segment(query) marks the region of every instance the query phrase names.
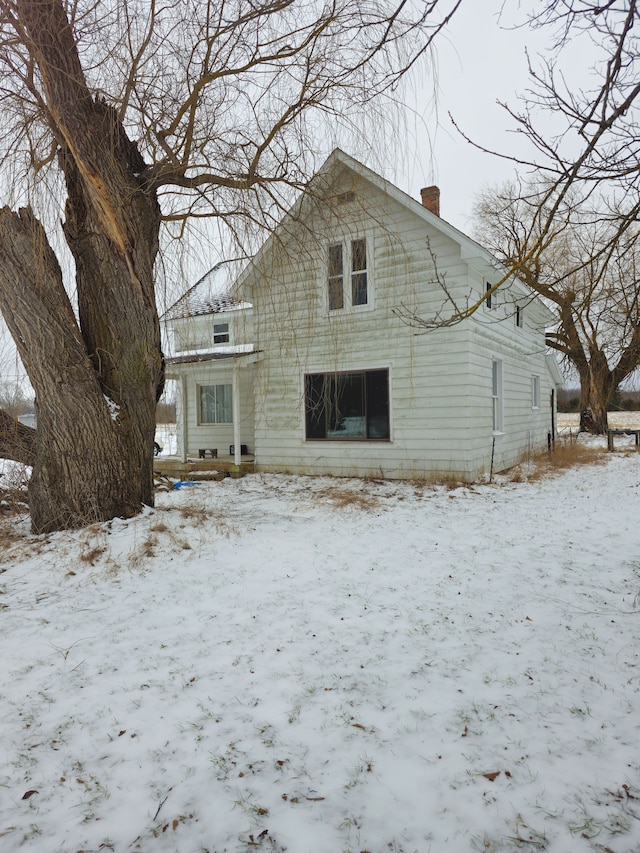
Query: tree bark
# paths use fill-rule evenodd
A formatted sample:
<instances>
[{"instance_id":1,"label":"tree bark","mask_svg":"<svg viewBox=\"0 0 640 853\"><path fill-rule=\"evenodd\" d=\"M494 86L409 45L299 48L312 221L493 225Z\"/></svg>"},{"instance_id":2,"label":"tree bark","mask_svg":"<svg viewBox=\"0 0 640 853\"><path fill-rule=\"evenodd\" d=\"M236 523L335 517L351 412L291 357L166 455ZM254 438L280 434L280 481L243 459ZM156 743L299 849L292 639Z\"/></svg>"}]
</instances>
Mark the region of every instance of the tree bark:
<instances>
[{"instance_id":1,"label":"tree bark","mask_svg":"<svg viewBox=\"0 0 640 853\"><path fill-rule=\"evenodd\" d=\"M37 533L78 526L120 515L130 516L140 510L142 495L138 477L132 477L126 458L121 455L122 446L118 412L105 397L88 354L62 281L60 268L42 226L28 209L16 214L5 207L0 213L0 305L35 391L38 423L29 493L32 527Z\"/></svg>"},{"instance_id":2,"label":"tree bark","mask_svg":"<svg viewBox=\"0 0 640 853\"><path fill-rule=\"evenodd\" d=\"M0 458L9 459L27 465L33 465L35 458L35 446L36 430L21 423L16 419L0 409Z\"/></svg>"},{"instance_id":3,"label":"tree bark","mask_svg":"<svg viewBox=\"0 0 640 853\"><path fill-rule=\"evenodd\" d=\"M145 180L145 165L137 148L128 138L114 110L101 101L92 98L81 67L73 35L60 0L17 0L16 9L27 34L29 51L38 65L46 97L48 122L57 143L68 194L64 232L76 264L78 319L65 291L60 268L43 229L30 210L0 211L0 304L36 394L37 429L29 494L33 530L46 532L139 512L143 504L153 504L153 446L156 400L164 378L159 322L155 301L153 268L158 246L160 215L155 192Z\"/></svg>"},{"instance_id":4,"label":"tree bark","mask_svg":"<svg viewBox=\"0 0 640 853\"><path fill-rule=\"evenodd\" d=\"M610 402L618 384L615 380L614 372L610 370L605 355L600 351L592 351L585 370L580 372L580 430L598 435L606 434L608 427L608 410Z\"/></svg>"}]
</instances>

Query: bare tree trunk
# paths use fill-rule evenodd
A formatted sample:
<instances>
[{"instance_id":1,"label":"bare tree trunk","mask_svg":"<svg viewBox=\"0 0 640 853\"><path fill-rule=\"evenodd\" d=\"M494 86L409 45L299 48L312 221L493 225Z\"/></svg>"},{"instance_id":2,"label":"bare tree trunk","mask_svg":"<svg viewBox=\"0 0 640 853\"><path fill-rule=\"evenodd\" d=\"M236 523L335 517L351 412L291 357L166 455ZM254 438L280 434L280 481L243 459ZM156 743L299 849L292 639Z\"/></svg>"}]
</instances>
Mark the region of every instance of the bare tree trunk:
<instances>
[{"instance_id":1,"label":"bare tree trunk","mask_svg":"<svg viewBox=\"0 0 640 853\"><path fill-rule=\"evenodd\" d=\"M602 407L601 401L592 398L587 401L581 402L580 413L580 431L587 432L598 435L606 434L608 427L607 409Z\"/></svg>"},{"instance_id":2,"label":"bare tree trunk","mask_svg":"<svg viewBox=\"0 0 640 853\"><path fill-rule=\"evenodd\" d=\"M131 466L125 452L128 435L116 406L105 397L83 341L62 281L61 271L41 225L29 210L21 210L18 215L5 207L0 213L0 243L2 250L0 269L0 306L16 342L35 391L38 423L29 493L32 525L35 532L46 532L122 515L129 516L139 511L150 490Z\"/></svg>"},{"instance_id":3,"label":"bare tree trunk","mask_svg":"<svg viewBox=\"0 0 640 853\"><path fill-rule=\"evenodd\" d=\"M592 352L588 366L588 371L580 377L581 392L580 397L580 430L594 434L606 434L608 427L608 408L617 384L613 373L609 368L603 354Z\"/></svg>"},{"instance_id":4,"label":"bare tree trunk","mask_svg":"<svg viewBox=\"0 0 640 853\"><path fill-rule=\"evenodd\" d=\"M58 145L67 187L65 235L76 262L77 320L63 285L61 271L43 229L30 210L0 210L0 307L12 334L36 394L37 430L30 493L32 527L39 533L137 513L143 505L153 503L153 446L156 401L163 375L159 322L155 303L153 267L157 251L160 215L154 191L144 182L145 165L135 145L130 142L114 110L91 97L62 4L56 0L17 0L17 8L30 40L30 50L38 63L47 97L49 121ZM25 445L19 449L26 456L30 449Z\"/></svg>"}]
</instances>

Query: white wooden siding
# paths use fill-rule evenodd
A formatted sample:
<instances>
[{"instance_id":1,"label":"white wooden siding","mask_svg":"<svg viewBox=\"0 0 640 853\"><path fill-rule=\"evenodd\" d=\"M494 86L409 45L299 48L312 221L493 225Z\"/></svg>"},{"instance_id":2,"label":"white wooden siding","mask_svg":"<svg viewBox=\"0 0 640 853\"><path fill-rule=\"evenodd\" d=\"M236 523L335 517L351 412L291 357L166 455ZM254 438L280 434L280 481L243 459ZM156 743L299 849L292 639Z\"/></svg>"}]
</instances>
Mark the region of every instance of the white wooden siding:
<instances>
[{"instance_id":1,"label":"white wooden siding","mask_svg":"<svg viewBox=\"0 0 640 853\"><path fill-rule=\"evenodd\" d=\"M264 356L256 372L256 461L260 469L395 477L456 476L469 480L476 474L467 458L472 421L468 407L470 323L419 335L392 312L402 306L426 317L438 312L445 296L435 276L446 275L447 288L463 302L469 291L467 264L460 261L460 246L381 193L360 186L361 195L366 189L367 211L363 219L363 206L355 203L349 215L342 209L340 223L327 214L320 223L306 222L304 248L290 243L287 252L273 253L252 284L257 344ZM390 442L304 440L304 377L306 373L370 369L389 368L391 432ZM373 264L368 272L373 308L328 312L324 295L326 246L335 240L367 236ZM435 270L428 247L439 257Z\"/></svg>"},{"instance_id":2,"label":"white wooden siding","mask_svg":"<svg viewBox=\"0 0 640 853\"><path fill-rule=\"evenodd\" d=\"M401 309L426 318L460 309L481 297L494 272L486 261L469 255L474 245L465 245L465 260L454 231L445 225L441 231L421 210L395 198L348 171L335 177L337 193L353 192L356 200L333 210L311 196L300 221L288 220L242 280L237 296L254 304L251 338L261 355L255 367L254 398L250 387L252 370L242 369L242 442L255 449L257 469L322 474L475 479L489 471L495 442L494 471L501 470L546 445L551 419L549 400L553 385L544 356L543 311L525 303L524 328L515 326L515 306L530 298L517 281L498 294L498 308L487 312L482 306L474 316L460 324L423 334L409 327L393 310ZM304 374L389 369L390 441L305 440ZM326 271L327 245L362 237L367 238L369 305L347 310L328 311ZM219 362L189 367L189 454L201 447L225 447L233 442L233 425L197 427L196 385L205 376L211 384L223 381L225 367ZM494 437L492 414L492 361L502 360L504 432ZM540 409L531 408L531 375L540 376ZM442 281L455 304L447 303ZM233 343L243 342L236 328ZM219 315L207 318L212 327Z\"/></svg>"}]
</instances>

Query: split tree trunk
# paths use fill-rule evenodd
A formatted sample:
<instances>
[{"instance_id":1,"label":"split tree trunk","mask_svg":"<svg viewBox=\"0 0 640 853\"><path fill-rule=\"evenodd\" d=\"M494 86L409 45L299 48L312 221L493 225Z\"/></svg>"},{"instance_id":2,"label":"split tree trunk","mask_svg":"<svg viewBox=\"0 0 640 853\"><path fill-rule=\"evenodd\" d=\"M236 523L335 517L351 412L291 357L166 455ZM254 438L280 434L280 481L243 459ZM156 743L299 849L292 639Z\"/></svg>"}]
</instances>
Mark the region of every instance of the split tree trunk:
<instances>
[{"instance_id":1,"label":"split tree trunk","mask_svg":"<svg viewBox=\"0 0 640 853\"><path fill-rule=\"evenodd\" d=\"M30 503L33 530L44 532L137 513L153 500L153 444L156 402L163 376L159 321L155 304L153 266L157 251L160 214L154 190L144 182L145 165L135 145L130 142L114 110L91 97L61 0L16 0L16 10L43 80L49 126L58 146L68 194L64 232L76 263L78 319L63 286L61 271L43 229L30 210L0 210L0 305L35 391L38 422L30 487Z\"/></svg>"},{"instance_id":2,"label":"split tree trunk","mask_svg":"<svg viewBox=\"0 0 640 853\"><path fill-rule=\"evenodd\" d=\"M592 354L588 366L588 372L580 376L580 430L594 434L606 434L608 427L608 410L610 402L617 385L613 372L609 368L603 354Z\"/></svg>"},{"instance_id":3,"label":"split tree trunk","mask_svg":"<svg viewBox=\"0 0 640 853\"><path fill-rule=\"evenodd\" d=\"M0 241L3 257L0 267L0 306L16 342L35 391L38 422L33 450L33 472L28 490L33 530L39 533L87 524L92 521L132 515L152 499L150 479L140 475L140 454L133 445L133 432L128 423L130 418L105 397L98 376L90 360L63 283L59 265L47 242L43 228L28 209L16 214L5 208L0 213Z\"/></svg>"}]
</instances>

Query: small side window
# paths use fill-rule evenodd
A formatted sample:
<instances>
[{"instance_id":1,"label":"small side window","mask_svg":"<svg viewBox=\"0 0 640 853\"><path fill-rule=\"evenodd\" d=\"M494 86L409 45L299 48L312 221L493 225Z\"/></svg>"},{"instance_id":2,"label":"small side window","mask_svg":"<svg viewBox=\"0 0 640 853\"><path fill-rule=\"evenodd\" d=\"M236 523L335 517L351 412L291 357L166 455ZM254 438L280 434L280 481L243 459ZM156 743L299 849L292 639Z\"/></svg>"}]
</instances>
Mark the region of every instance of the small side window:
<instances>
[{"instance_id":1,"label":"small side window","mask_svg":"<svg viewBox=\"0 0 640 853\"><path fill-rule=\"evenodd\" d=\"M540 377L535 375L531 377L531 405L533 409L539 409L540 405Z\"/></svg>"},{"instance_id":2,"label":"small side window","mask_svg":"<svg viewBox=\"0 0 640 853\"><path fill-rule=\"evenodd\" d=\"M219 323L214 325L213 336L214 344L228 343L230 339L229 334L229 323Z\"/></svg>"},{"instance_id":3,"label":"small side window","mask_svg":"<svg viewBox=\"0 0 640 853\"><path fill-rule=\"evenodd\" d=\"M491 293L492 286L490 283L486 283L486 294L485 302L487 309L494 309L497 305L496 293Z\"/></svg>"},{"instance_id":4,"label":"small side window","mask_svg":"<svg viewBox=\"0 0 640 853\"><path fill-rule=\"evenodd\" d=\"M516 310L515 319L516 327L520 328L524 328L524 309L519 306L516 306Z\"/></svg>"},{"instance_id":5,"label":"small side window","mask_svg":"<svg viewBox=\"0 0 640 853\"><path fill-rule=\"evenodd\" d=\"M503 388L502 361L493 358L492 363L492 408L493 412L492 419L492 424L494 433L499 433L503 431Z\"/></svg>"}]
</instances>

